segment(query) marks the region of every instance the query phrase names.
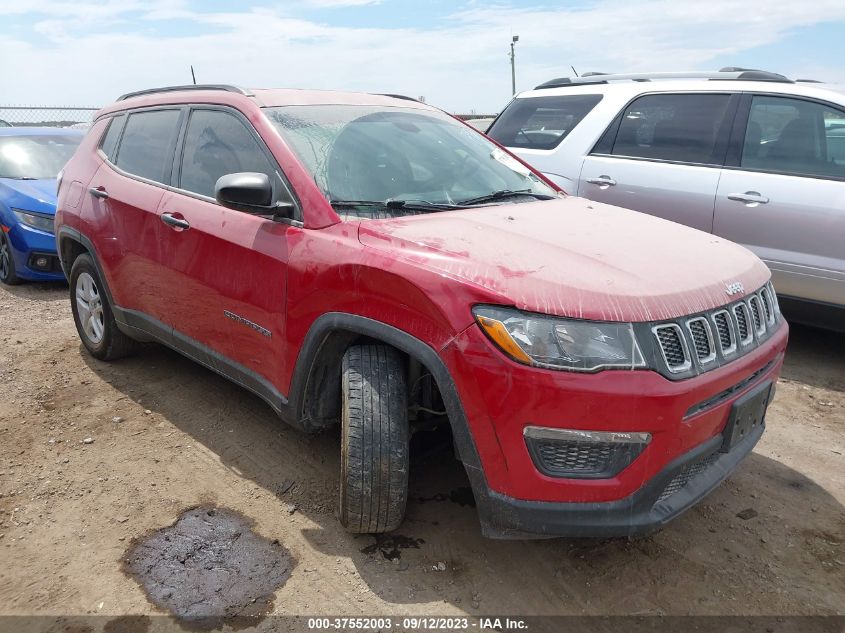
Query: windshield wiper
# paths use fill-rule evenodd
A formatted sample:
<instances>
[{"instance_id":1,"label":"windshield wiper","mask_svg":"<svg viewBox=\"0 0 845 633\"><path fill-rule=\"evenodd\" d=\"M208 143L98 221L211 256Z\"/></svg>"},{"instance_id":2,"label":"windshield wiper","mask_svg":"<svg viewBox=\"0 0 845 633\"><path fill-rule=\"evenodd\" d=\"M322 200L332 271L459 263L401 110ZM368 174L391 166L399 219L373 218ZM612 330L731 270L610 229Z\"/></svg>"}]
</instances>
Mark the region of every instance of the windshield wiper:
<instances>
[{"instance_id":1,"label":"windshield wiper","mask_svg":"<svg viewBox=\"0 0 845 633\"><path fill-rule=\"evenodd\" d=\"M344 207L367 206L385 206L383 202L376 201L356 200L329 200L330 204L334 207Z\"/></svg>"},{"instance_id":2,"label":"windshield wiper","mask_svg":"<svg viewBox=\"0 0 845 633\"><path fill-rule=\"evenodd\" d=\"M388 208L414 209L449 210L461 209L461 205L449 203L437 203L420 199L389 199L384 202Z\"/></svg>"},{"instance_id":3,"label":"windshield wiper","mask_svg":"<svg viewBox=\"0 0 845 633\"><path fill-rule=\"evenodd\" d=\"M429 210L433 211L438 210L454 210L462 208L462 205L443 203L436 203L424 200L387 199L383 201L353 200L334 200L329 203L334 207L341 207L343 208L361 206L366 207L380 207L390 209Z\"/></svg>"},{"instance_id":4,"label":"windshield wiper","mask_svg":"<svg viewBox=\"0 0 845 633\"><path fill-rule=\"evenodd\" d=\"M459 201L455 204L462 206L472 205L501 200L512 197L530 196L540 200L549 200L554 199L554 196L534 192L530 189L513 190L507 189L496 191L486 195Z\"/></svg>"}]
</instances>

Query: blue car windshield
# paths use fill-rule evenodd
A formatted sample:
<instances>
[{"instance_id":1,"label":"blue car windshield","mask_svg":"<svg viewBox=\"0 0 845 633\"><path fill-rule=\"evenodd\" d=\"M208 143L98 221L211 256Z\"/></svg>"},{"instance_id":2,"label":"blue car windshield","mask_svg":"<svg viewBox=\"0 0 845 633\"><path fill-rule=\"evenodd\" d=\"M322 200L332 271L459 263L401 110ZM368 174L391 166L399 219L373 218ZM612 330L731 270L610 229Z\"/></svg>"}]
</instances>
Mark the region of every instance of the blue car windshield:
<instances>
[{"instance_id":1,"label":"blue car windshield","mask_svg":"<svg viewBox=\"0 0 845 633\"><path fill-rule=\"evenodd\" d=\"M0 178L25 179L54 179L71 157L82 140L82 136L57 134L53 135L12 136L0 137Z\"/></svg>"}]
</instances>

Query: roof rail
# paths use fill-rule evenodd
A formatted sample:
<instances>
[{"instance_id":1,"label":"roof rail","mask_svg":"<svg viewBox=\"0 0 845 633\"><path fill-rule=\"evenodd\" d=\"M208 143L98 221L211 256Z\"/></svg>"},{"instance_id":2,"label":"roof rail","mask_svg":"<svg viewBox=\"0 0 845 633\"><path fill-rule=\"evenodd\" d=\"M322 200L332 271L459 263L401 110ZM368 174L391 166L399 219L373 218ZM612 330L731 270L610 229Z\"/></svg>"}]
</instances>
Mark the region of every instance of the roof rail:
<instances>
[{"instance_id":1,"label":"roof rail","mask_svg":"<svg viewBox=\"0 0 845 633\"><path fill-rule=\"evenodd\" d=\"M720 73L739 73L739 76L735 79L742 80L771 81L775 82L794 83L782 74L756 69L752 69L740 67L724 67L719 70Z\"/></svg>"},{"instance_id":2,"label":"roof rail","mask_svg":"<svg viewBox=\"0 0 845 633\"><path fill-rule=\"evenodd\" d=\"M223 84L190 84L186 85L168 86L131 92L124 94L117 98L117 101L122 101L130 98L147 95L168 92L192 91L197 90L218 90L238 93L247 96L255 96L251 92L245 89L231 85Z\"/></svg>"},{"instance_id":3,"label":"roof rail","mask_svg":"<svg viewBox=\"0 0 845 633\"><path fill-rule=\"evenodd\" d=\"M681 79L768 81L772 82L793 83L790 79L778 73L749 69L730 67L715 71L658 72L650 73L635 73L625 74L585 73L581 76L572 78L568 77L556 78L539 85L534 89L543 89L582 85L603 84L619 81L626 81L645 82L658 80Z\"/></svg>"},{"instance_id":4,"label":"roof rail","mask_svg":"<svg viewBox=\"0 0 845 633\"><path fill-rule=\"evenodd\" d=\"M399 99L411 101L416 102L421 102L419 100L405 95L389 93L373 93L377 96L382 96Z\"/></svg>"}]
</instances>

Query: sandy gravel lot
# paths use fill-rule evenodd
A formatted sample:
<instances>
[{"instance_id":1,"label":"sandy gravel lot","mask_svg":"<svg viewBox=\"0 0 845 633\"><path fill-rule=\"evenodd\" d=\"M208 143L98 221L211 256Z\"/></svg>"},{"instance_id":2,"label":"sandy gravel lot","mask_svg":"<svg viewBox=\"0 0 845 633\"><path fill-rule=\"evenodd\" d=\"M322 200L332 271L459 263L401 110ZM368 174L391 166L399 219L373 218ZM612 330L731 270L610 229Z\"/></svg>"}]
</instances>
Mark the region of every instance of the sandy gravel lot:
<instances>
[{"instance_id":1,"label":"sandy gravel lot","mask_svg":"<svg viewBox=\"0 0 845 633\"><path fill-rule=\"evenodd\" d=\"M254 522L254 531L285 546L293 560L290 578L272 597L275 614L630 614L843 615L845 607L845 336L794 326L786 366L762 441L740 469L710 497L658 534L635 540L568 540L501 542L482 539L463 473L446 450L414 456L411 500L399 537L349 536L334 518L339 441L334 433L309 438L285 426L261 400L164 348L149 345L137 356L111 365L96 361L82 351L70 314L65 285L0 288L0 614L110 615L161 613L122 567L132 539L173 523L188 508L204 504L232 509Z\"/></svg>"}]
</instances>

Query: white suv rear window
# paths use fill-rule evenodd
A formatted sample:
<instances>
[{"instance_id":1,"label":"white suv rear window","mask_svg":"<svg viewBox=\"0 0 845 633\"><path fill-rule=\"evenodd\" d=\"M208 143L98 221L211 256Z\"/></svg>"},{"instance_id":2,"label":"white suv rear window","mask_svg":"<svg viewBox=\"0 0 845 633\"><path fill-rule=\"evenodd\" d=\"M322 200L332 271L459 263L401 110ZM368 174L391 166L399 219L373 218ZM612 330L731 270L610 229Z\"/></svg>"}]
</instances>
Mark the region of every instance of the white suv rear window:
<instances>
[{"instance_id":1,"label":"white suv rear window","mask_svg":"<svg viewBox=\"0 0 845 633\"><path fill-rule=\"evenodd\" d=\"M589 95L573 95L521 98L513 100L488 131L487 135L506 147L541 149L548 150L556 147L602 99L602 95L591 94Z\"/></svg>"}]
</instances>

